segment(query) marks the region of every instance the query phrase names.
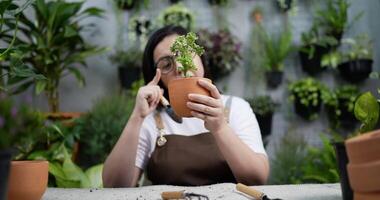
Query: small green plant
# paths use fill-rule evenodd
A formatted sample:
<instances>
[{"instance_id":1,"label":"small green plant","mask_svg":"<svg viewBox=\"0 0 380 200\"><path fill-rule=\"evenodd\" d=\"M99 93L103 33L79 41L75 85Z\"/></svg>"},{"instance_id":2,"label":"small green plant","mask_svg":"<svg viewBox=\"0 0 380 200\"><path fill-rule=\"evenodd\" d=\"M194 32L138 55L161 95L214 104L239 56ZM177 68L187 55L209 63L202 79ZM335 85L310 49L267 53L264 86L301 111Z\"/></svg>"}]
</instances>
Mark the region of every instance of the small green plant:
<instances>
[{"instance_id":1,"label":"small green plant","mask_svg":"<svg viewBox=\"0 0 380 200\"><path fill-rule=\"evenodd\" d=\"M323 146L320 148L312 147L308 147L307 153L305 157L305 161L301 167L302 173L303 174L302 178L304 183L335 183L340 181L339 176L334 148L333 147L329 140L325 135L320 135Z\"/></svg>"},{"instance_id":2,"label":"small green plant","mask_svg":"<svg viewBox=\"0 0 380 200\"><path fill-rule=\"evenodd\" d=\"M85 115L76 120L76 124L72 131L77 132L80 137L80 146L81 150L79 153L79 159L78 159L80 166L87 167L104 162L107 156L117 141L132 112L135 97L129 94L115 95L117 94L109 96L97 100L91 110Z\"/></svg>"},{"instance_id":3,"label":"small green plant","mask_svg":"<svg viewBox=\"0 0 380 200\"><path fill-rule=\"evenodd\" d=\"M64 156L63 162L53 161L49 162L49 173L53 175L55 179L55 186L62 188L103 188L102 177L103 164L99 164L91 167L84 171L71 160L71 156L65 148L62 149Z\"/></svg>"},{"instance_id":4,"label":"small green plant","mask_svg":"<svg viewBox=\"0 0 380 200\"><path fill-rule=\"evenodd\" d=\"M195 18L194 14L181 3L178 3L167 8L160 13L158 18L159 22L157 23L163 26L172 25L176 26L180 26L187 29L188 30L192 30L194 26Z\"/></svg>"},{"instance_id":5,"label":"small green plant","mask_svg":"<svg viewBox=\"0 0 380 200\"><path fill-rule=\"evenodd\" d=\"M110 60L111 62L119 67L134 68L141 68L142 66L142 62L143 52L138 49L132 48L131 48L126 51L122 51L122 50L115 52L116 53L110 56Z\"/></svg>"},{"instance_id":6,"label":"small green plant","mask_svg":"<svg viewBox=\"0 0 380 200\"><path fill-rule=\"evenodd\" d=\"M323 84L312 78L306 78L296 81L290 84L288 89L290 93L290 100L294 102L296 106L296 112L302 116L303 113L305 113L303 117L307 118L308 120L312 120L317 118L318 114L316 113L320 110L320 105L322 105L322 98L323 94L326 90L327 87ZM297 105L300 106L297 110ZM304 108L306 109L299 109Z\"/></svg>"},{"instance_id":7,"label":"small green plant","mask_svg":"<svg viewBox=\"0 0 380 200\"><path fill-rule=\"evenodd\" d=\"M337 46L338 42L334 37L326 35L320 32L317 25L313 25L311 29L307 32L302 33L301 39L302 41L302 46L299 51L306 53L308 55L308 59L313 59L316 52L316 48L317 46L321 47L328 48L332 46Z\"/></svg>"},{"instance_id":8,"label":"small green plant","mask_svg":"<svg viewBox=\"0 0 380 200\"><path fill-rule=\"evenodd\" d=\"M307 143L302 135L298 135L291 131L287 131L281 139L279 144L277 145L274 153L274 157L271 161L271 175L269 181L270 184L298 184L302 183L302 178L303 176L302 171L299 167L305 163L305 159L307 151Z\"/></svg>"},{"instance_id":9,"label":"small green plant","mask_svg":"<svg viewBox=\"0 0 380 200\"><path fill-rule=\"evenodd\" d=\"M147 8L150 2L150 0L114 0L116 4L119 8L130 10L130 9L134 9L138 11L143 8Z\"/></svg>"},{"instance_id":10,"label":"small green plant","mask_svg":"<svg viewBox=\"0 0 380 200\"><path fill-rule=\"evenodd\" d=\"M297 7L298 3L297 0L277 0L277 2L279 6L284 12L288 12L289 11L292 15L296 15L296 14L298 11L298 5Z\"/></svg>"},{"instance_id":11,"label":"small green plant","mask_svg":"<svg viewBox=\"0 0 380 200\"><path fill-rule=\"evenodd\" d=\"M186 35L180 36L178 36L173 44L170 48L171 52L175 55L175 59L181 64L181 66L177 66L177 70L181 72L183 77L190 77L194 74L190 71L195 71L197 70L197 66L193 63L193 57L196 55L201 56L204 52L204 48L195 43L198 38L195 33L191 32Z\"/></svg>"},{"instance_id":12,"label":"small green plant","mask_svg":"<svg viewBox=\"0 0 380 200\"><path fill-rule=\"evenodd\" d=\"M142 15L134 15L129 19L128 26L128 37L130 42L134 42L137 47L138 45L140 49L143 50L146 44L148 36L152 30L153 26L150 20L146 17Z\"/></svg>"},{"instance_id":13,"label":"small green plant","mask_svg":"<svg viewBox=\"0 0 380 200\"><path fill-rule=\"evenodd\" d=\"M379 119L380 111L380 99L376 99L376 97L370 92L366 92L358 97L357 102L356 100L354 110L355 116L362 124L360 130L361 133L364 133L373 130L375 126L376 126ZM380 89L378 89L378 93L380 94Z\"/></svg>"},{"instance_id":14,"label":"small green plant","mask_svg":"<svg viewBox=\"0 0 380 200\"><path fill-rule=\"evenodd\" d=\"M26 105L16 105L10 97L1 96L0 99L0 150L8 149L9 148L13 148L17 150L17 152L14 157L15 160L27 159L30 154L34 149L38 142L44 141L46 128L44 124L45 118L41 113L33 109Z\"/></svg>"},{"instance_id":15,"label":"small green plant","mask_svg":"<svg viewBox=\"0 0 380 200\"><path fill-rule=\"evenodd\" d=\"M340 126L340 119L343 113L344 114L354 113L354 108L356 100L360 93L360 92L357 86L351 85L345 85L338 88L334 91L325 90L327 91L323 93L322 94L322 98L326 106L329 113L329 116L332 121L335 128L341 127Z\"/></svg>"},{"instance_id":16,"label":"small green plant","mask_svg":"<svg viewBox=\"0 0 380 200\"><path fill-rule=\"evenodd\" d=\"M279 34L281 35L277 36L277 37L273 35L271 37L261 25L259 25L261 29L261 33L263 44L264 42L264 60L265 66L267 71L283 71L284 65L284 61L289 54L293 49L292 42L292 34L289 28L285 28L287 29Z\"/></svg>"},{"instance_id":17,"label":"small green plant","mask_svg":"<svg viewBox=\"0 0 380 200\"><path fill-rule=\"evenodd\" d=\"M230 2L230 0L208 0L210 5L225 6L227 6Z\"/></svg>"},{"instance_id":18,"label":"small green plant","mask_svg":"<svg viewBox=\"0 0 380 200\"><path fill-rule=\"evenodd\" d=\"M248 101L252 109L255 114L264 116L270 114L274 112L275 110L276 105L270 96L260 96L250 99L248 99Z\"/></svg>"},{"instance_id":19,"label":"small green plant","mask_svg":"<svg viewBox=\"0 0 380 200\"><path fill-rule=\"evenodd\" d=\"M329 66L333 68L336 68L339 64L350 61L354 61L362 59L367 59L372 60L373 58L373 44L366 34L362 34L355 37L356 38L351 38L343 39L342 42L342 50L338 51L338 50L332 52L326 55L322 58L321 64L324 66Z\"/></svg>"}]
</instances>

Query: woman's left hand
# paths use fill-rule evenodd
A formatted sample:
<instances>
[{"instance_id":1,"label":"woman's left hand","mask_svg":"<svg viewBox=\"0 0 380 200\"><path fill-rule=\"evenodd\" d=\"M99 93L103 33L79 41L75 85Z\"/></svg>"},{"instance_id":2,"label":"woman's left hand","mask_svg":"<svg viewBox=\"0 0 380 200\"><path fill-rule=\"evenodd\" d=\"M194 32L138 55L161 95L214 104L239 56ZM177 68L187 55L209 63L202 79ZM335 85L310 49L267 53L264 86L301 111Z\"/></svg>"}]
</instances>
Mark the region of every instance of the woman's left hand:
<instances>
[{"instance_id":1,"label":"woman's left hand","mask_svg":"<svg viewBox=\"0 0 380 200\"><path fill-rule=\"evenodd\" d=\"M211 97L209 96L197 94L189 94L189 102L187 102L187 106L192 110L191 114L195 117L204 120L205 124L205 128L209 130L210 132L215 133L219 132L220 130L227 126L227 122L224 115L224 108L221 96L216 86L209 82L202 80L198 80L198 84L209 91L210 91Z\"/></svg>"}]
</instances>

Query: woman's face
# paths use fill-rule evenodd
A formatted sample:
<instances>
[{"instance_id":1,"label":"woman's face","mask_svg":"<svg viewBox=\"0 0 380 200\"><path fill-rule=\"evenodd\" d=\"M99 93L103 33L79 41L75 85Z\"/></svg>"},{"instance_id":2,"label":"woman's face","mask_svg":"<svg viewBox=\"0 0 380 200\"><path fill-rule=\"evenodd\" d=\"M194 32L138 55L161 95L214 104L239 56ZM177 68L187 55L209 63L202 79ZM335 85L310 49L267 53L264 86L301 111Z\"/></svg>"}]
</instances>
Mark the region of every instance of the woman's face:
<instances>
[{"instance_id":1,"label":"woman's face","mask_svg":"<svg viewBox=\"0 0 380 200\"><path fill-rule=\"evenodd\" d=\"M177 66L180 66L181 64L174 61L175 62L170 62L172 59L173 54L170 50L171 45L173 44L175 40L178 36L177 34L173 34L166 37L157 45L153 53L154 64L155 63L157 67L161 69L161 80L166 87L167 87L169 82L174 79L181 78L182 76L182 72L177 71ZM194 64L198 67L197 71L191 72L197 77L203 77L204 75L204 68L201 59L197 54L193 59ZM173 64L170 63L174 63L173 67Z\"/></svg>"}]
</instances>

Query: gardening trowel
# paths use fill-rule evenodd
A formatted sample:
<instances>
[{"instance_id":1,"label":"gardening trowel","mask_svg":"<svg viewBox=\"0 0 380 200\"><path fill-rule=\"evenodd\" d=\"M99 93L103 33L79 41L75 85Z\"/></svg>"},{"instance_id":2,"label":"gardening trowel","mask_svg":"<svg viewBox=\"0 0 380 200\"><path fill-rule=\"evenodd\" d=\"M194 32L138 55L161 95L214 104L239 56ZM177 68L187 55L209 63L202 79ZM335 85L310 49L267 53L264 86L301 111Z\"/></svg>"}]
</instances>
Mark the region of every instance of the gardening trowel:
<instances>
[{"instance_id":1,"label":"gardening trowel","mask_svg":"<svg viewBox=\"0 0 380 200\"><path fill-rule=\"evenodd\" d=\"M257 200L282 200L280 199L271 199L265 194L264 193L247 186L243 184L239 183L236 185L236 189L241 192L250 196Z\"/></svg>"},{"instance_id":2,"label":"gardening trowel","mask_svg":"<svg viewBox=\"0 0 380 200\"><path fill-rule=\"evenodd\" d=\"M178 123L182 123L182 118L177 115L172 108L169 103L167 99L163 96L161 96L160 101L163 106L164 106L165 110L165 111L174 121Z\"/></svg>"}]
</instances>

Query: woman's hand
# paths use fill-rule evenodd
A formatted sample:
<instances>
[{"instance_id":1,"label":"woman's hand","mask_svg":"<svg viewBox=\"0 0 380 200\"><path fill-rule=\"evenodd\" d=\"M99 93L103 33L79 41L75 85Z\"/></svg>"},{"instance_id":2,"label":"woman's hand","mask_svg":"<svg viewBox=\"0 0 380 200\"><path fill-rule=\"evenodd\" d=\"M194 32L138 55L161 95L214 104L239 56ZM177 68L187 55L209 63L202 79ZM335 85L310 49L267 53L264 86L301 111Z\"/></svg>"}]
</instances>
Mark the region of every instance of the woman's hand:
<instances>
[{"instance_id":1,"label":"woman's hand","mask_svg":"<svg viewBox=\"0 0 380 200\"><path fill-rule=\"evenodd\" d=\"M202 80L198 80L198 84L209 91L210 91L211 97L205 95L195 94L189 94L189 101L186 105L192 110L191 114L195 117L204 120L206 129L213 133L216 133L227 126L227 122L224 115L224 107L221 98L221 96L217 88L212 83Z\"/></svg>"},{"instance_id":2,"label":"woman's hand","mask_svg":"<svg viewBox=\"0 0 380 200\"><path fill-rule=\"evenodd\" d=\"M161 73L159 69L157 69L156 74L152 81L147 84L146 86L141 87L138 91L136 98L136 103L133 112L142 118L144 118L149 114L156 109L157 106L160 101L160 98L163 93L163 90L157 85L160 80L161 76Z\"/></svg>"}]
</instances>

